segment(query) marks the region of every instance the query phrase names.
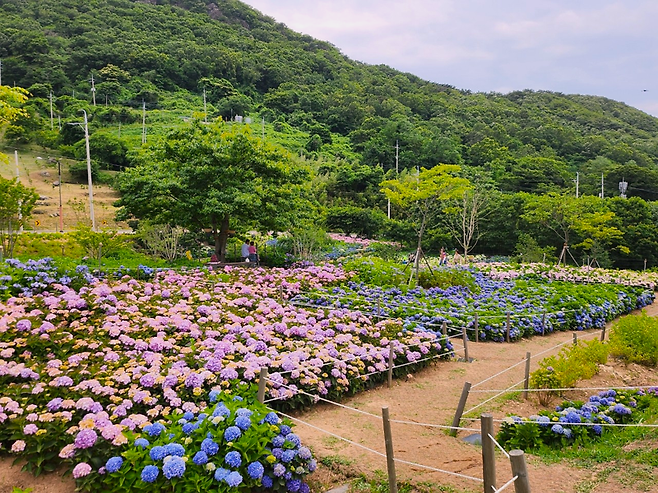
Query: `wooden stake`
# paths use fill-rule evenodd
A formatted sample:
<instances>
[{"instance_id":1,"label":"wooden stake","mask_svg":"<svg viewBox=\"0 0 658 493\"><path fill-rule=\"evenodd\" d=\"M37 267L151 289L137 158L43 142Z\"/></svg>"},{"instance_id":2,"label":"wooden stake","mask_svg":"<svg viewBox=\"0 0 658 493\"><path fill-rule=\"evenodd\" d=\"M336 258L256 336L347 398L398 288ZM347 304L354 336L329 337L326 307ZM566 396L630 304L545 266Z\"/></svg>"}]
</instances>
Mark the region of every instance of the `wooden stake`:
<instances>
[{"instance_id":1,"label":"wooden stake","mask_svg":"<svg viewBox=\"0 0 658 493\"><path fill-rule=\"evenodd\" d=\"M450 435L456 436L457 432L457 427L459 427L460 421L463 414L466 403L470 390L471 386L471 382L465 382L462 391L458 405L455 415L453 419Z\"/></svg>"},{"instance_id":2,"label":"wooden stake","mask_svg":"<svg viewBox=\"0 0 658 493\"><path fill-rule=\"evenodd\" d=\"M394 456L392 434L390 424L389 411L388 407L383 407L382 410L383 424L385 440L389 489L389 493L397 493L397 486Z\"/></svg>"},{"instance_id":3,"label":"wooden stake","mask_svg":"<svg viewBox=\"0 0 658 493\"><path fill-rule=\"evenodd\" d=\"M257 400L263 405L264 401L268 371L267 367L262 367L260 370L257 395Z\"/></svg>"},{"instance_id":4,"label":"wooden stake","mask_svg":"<svg viewBox=\"0 0 658 493\"><path fill-rule=\"evenodd\" d=\"M578 340L577 333L574 332L573 335L573 344L576 345L577 345Z\"/></svg>"},{"instance_id":5,"label":"wooden stake","mask_svg":"<svg viewBox=\"0 0 658 493\"><path fill-rule=\"evenodd\" d=\"M524 389L524 399L527 400L528 398L529 379L530 371L531 353L527 351L526 356L525 372Z\"/></svg>"},{"instance_id":6,"label":"wooden stake","mask_svg":"<svg viewBox=\"0 0 658 493\"><path fill-rule=\"evenodd\" d=\"M462 333L464 348L464 357L466 362L470 362L469 354L468 349L468 337L467 335L466 326L462 326Z\"/></svg>"},{"instance_id":7,"label":"wooden stake","mask_svg":"<svg viewBox=\"0 0 658 493\"><path fill-rule=\"evenodd\" d=\"M494 441L489 437L494 435L493 421L493 415L489 413L485 413L481 415L481 434L482 450L483 468L484 490L486 492L491 492L496 490L495 446Z\"/></svg>"},{"instance_id":8,"label":"wooden stake","mask_svg":"<svg viewBox=\"0 0 658 493\"><path fill-rule=\"evenodd\" d=\"M447 322L444 320L442 324L442 334L445 336L447 336Z\"/></svg>"},{"instance_id":9,"label":"wooden stake","mask_svg":"<svg viewBox=\"0 0 658 493\"><path fill-rule=\"evenodd\" d=\"M606 332L606 327L604 326L601 333L600 341L603 342L605 340Z\"/></svg>"},{"instance_id":10,"label":"wooden stake","mask_svg":"<svg viewBox=\"0 0 658 493\"><path fill-rule=\"evenodd\" d=\"M518 476L514 484L516 493L531 493L527 472L524 452L520 450L513 450L509 452L512 471L512 476Z\"/></svg>"},{"instance_id":11,"label":"wooden stake","mask_svg":"<svg viewBox=\"0 0 658 493\"><path fill-rule=\"evenodd\" d=\"M394 350L393 345L391 340L389 347L388 375L388 381L387 385L390 389L392 386L393 375L394 361Z\"/></svg>"}]
</instances>

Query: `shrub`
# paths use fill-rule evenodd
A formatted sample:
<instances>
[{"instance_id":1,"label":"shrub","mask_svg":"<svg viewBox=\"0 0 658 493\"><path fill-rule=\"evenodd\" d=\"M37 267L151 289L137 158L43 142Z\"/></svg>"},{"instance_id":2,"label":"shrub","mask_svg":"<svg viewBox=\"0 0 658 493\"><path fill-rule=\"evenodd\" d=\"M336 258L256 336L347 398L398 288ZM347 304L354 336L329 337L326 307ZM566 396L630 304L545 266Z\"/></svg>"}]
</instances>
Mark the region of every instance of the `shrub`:
<instances>
[{"instance_id":1,"label":"shrub","mask_svg":"<svg viewBox=\"0 0 658 493\"><path fill-rule=\"evenodd\" d=\"M474 276L470 271L463 269L435 269L431 270L420 270L418 282L423 288L432 288L437 287L442 289L446 289L453 286L463 286L468 288L471 292L475 293L479 292L479 288L477 284Z\"/></svg>"},{"instance_id":2,"label":"shrub","mask_svg":"<svg viewBox=\"0 0 658 493\"><path fill-rule=\"evenodd\" d=\"M397 262L383 260L378 257L363 257L350 260L344 263L344 267L346 271L356 271L355 282L362 282L368 284L373 284L380 287L393 287L405 285L409 279L410 273L408 269L407 270Z\"/></svg>"},{"instance_id":3,"label":"shrub","mask_svg":"<svg viewBox=\"0 0 658 493\"><path fill-rule=\"evenodd\" d=\"M631 315L620 319L614 324L610 333L610 351L613 356L618 357L628 363L632 362L655 367L658 363L658 319L648 316L644 311L639 315Z\"/></svg>"}]
</instances>

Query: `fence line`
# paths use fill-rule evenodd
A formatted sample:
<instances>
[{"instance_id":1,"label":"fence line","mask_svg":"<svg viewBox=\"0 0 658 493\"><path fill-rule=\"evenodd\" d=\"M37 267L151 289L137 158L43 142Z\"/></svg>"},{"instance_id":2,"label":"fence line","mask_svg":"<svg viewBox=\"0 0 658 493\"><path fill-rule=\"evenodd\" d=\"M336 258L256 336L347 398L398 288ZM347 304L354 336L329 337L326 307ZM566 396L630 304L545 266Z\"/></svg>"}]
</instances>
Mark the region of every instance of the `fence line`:
<instances>
[{"instance_id":1,"label":"fence line","mask_svg":"<svg viewBox=\"0 0 658 493\"><path fill-rule=\"evenodd\" d=\"M525 379L524 379L519 382L514 384L506 389L505 391L495 395L492 397L478 404L467 411L466 411L462 414L469 414L476 409L493 400L501 395L506 392L523 383L524 383Z\"/></svg>"},{"instance_id":2,"label":"fence line","mask_svg":"<svg viewBox=\"0 0 658 493\"><path fill-rule=\"evenodd\" d=\"M512 424L536 423L541 425L552 426L558 424L564 427L577 426L590 426L613 427L626 427L649 428L658 428L658 424L630 423L599 423L587 422L573 423L556 421L558 422L541 423L537 421L524 421L520 423L515 423L512 419ZM493 419L494 422L510 424L510 419Z\"/></svg>"},{"instance_id":3,"label":"fence line","mask_svg":"<svg viewBox=\"0 0 658 493\"><path fill-rule=\"evenodd\" d=\"M566 391L589 390L600 390L598 391L607 390L635 390L655 388L658 387L658 385L644 385L642 386L620 387L588 387L566 388L531 388L527 389L528 392L559 391ZM499 392L507 392L509 389L500 390L502 389L492 389L490 390L482 390L470 391L476 393Z\"/></svg>"},{"instance_id":4,"label":"fence line","mask_svg":"<svg viewBox=\"0 0 658 493\"><path fill-rule=\"evenodd\" d=\"M275 411L279 414L299 423L329 435L365 450L381 457L386 458L386 454L380 452L353 441L336 434L323 429L287 414L277 411ZM463 474L436 468L396 458L395 457L395 462L426 469L437 472L479 482L484 482L480 478L469 476Z\"/></svg>"},{"instance_id":5,"label":"fence line","mask_svg":"<svg viewBox=\"0 0 658 493\"><path fill-rule=\"evenodd\" d=\"M495 490L493 493L499 493L505 490L506 489L515 482L518 478L518 476L515 476L507 482L500 488ZM509 459L509 454L508 457Z\"/></svg>"}]
</instances>

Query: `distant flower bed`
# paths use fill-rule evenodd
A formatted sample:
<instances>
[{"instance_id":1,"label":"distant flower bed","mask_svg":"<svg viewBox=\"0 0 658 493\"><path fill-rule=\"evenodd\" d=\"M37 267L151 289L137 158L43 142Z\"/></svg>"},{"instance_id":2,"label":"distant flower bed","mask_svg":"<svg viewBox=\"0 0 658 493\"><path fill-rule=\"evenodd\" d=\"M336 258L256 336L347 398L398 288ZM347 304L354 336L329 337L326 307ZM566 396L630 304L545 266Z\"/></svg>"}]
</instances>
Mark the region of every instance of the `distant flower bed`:
<instances>
[{"instance_id":1,"label":"distant flower bed","mask_svg":"<svg viewBox=\"0 0 658 493\"><path fill-rule=\"evenodd\" d=\"M645 391L623 391L609 390L590 397L587 403L566 402L554 411L543 411L537 415L526 418L511 416L505 419L496 438L499 443L507 449L533 450L545 446L558 448L574 444L584 444L604 433L606 424L624 424L637 422L640 418L640 411L649 406L651 400L658 398L658 388L652 388Z\"/></svg>"},{"instance_id":2,"label":"distant flower bed","mask_svg":"<svg viewBox=\"0 0 658 493\"><path fill-rule=\"evenodd\" d=\"M403 319L405 328L417 330L430 330L438 334L444 321L455 331L465 326L470 337L474 339L475 315L478 314L478 338L482 340L505 341L507 328L507 312L510 316L510 339L514 340L533 335L561 330L581 330L604 327L605 323L620 315L653 303L654 293L643 288L626 285L600 284L574 284L569 282L549 281L537 278L529 279L495 280L482 273L474 272L475 290L462 286L453 286L445 289L435 288L428 289L399 287L385 288L349 281L344 284L298 295L293 299L300 303L314 306L335 307L343 309L357 309L377 316Z\"/></svg>"}]
</instances>

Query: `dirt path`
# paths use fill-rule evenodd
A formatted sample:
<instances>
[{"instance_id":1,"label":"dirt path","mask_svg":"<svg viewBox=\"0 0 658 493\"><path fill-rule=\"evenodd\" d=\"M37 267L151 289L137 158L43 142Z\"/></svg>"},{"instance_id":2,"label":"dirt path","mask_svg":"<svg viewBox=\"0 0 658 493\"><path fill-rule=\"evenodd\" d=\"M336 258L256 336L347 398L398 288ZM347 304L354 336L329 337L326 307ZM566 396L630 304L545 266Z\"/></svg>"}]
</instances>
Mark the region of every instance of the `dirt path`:
<instances>
[{"instance_id":1,"label":"dirt path","mask_svg":"<svg viewBox=\"0 0 658 493\"><path fill-rule=\"evenodd\" d=\"M571 343L572 332L564 332L530 339L511 344L483 343L469 345L470 364L462 361L441 362L404 380L395 380L391 389L384 387L365 392L343 402L344 406L376 415L372 416L329 404L322 404L298 417L314 427L298 424L296 430L305 444L310 445L318 458L329 458L342 463L349 461L353 473L370 475L375 470L386 471L385 458L365 450L360 445L384 453L381 417L382 407L388 407L391 419L429 424L450 425L465 381L472 382L474 390L503 389L524 379L524 363L512 370L483 384L477 385L489 377L525 359L527 352L536 355L563 342ZM481 449L462 441L467 435L479 432L479 413L492 412L495 418L502 418L511 412L526 416L535 413L541 408L532 393L529 401L496 399L474 412L475 421L463 420L462 427L472 427L474 431L460 431L456 439L448 436L443 429L407 424L392 423L395 458L475 478L482 477ZM596 476L597 471L572 468L564 464L546 465L529 455L528 460L529 476L533 493L578 493L575 485ZM11 466L12 458L0 459L0 493L11 492L13 487L33 488L33 493L72 493L75 489L72 479L53 475L37 478L20 471L18 466ZM642 367L611 364L603 367L601 373L591 380L580 384L586 387L658 384L658 374ZM398 479L452 486L460 491L482 491L481 483L415 466L397 465ZM627 486L613 482L595 487L592 493L633 492L633 485ZM509 462L501 453L497 461L499 487L511 477ZM467 410L494 394L472 393L466 405ZM601 331L578 332L579 337L588 340L598 337ZM539 360L560 350L554 349L533 360L530 370L535 369ZM649 315L658 317L658 303L645 308ZM582 398L593 392L589 391L568 397ZM333 435L347 438L358 445L351 445Z\"/></svg>"},{"instance_id":2,"label":"dirt path","mask_svg":"<svg viewBox=\"0 0 658 493\"><path fill-rule=\"evenodd\" d=\"M512 370L481 385L476 384L525 359L526 353L537 354L563 342L572 343L572 332L564 332L542 337L537 337L512 344L469 343L469 351L472 362L442 362L404 380L394 381L392 388L377 388L342 402L346 406L377 415L377 418L326 403L300 416L304 422L380 452L385 451L381 419L382 407L388 407L391 419L450 426L465 382L471 382L476 390L503 389L523 380L525 364L520 364ZM461 427L472 427L474 431L460 431L456 439L448 436L443 429L407 424L392 423L395 458L477 478L482 477L481 448L464 442L463 438L479 431L479 416L481 412L492 412L496 420L513 413L523 416L535 414L541 407L531 392L529 401L496 399L472 413L476 420L462 420ZM305 444L310 444L318 457L346 458L351 461L355 473L367 473L377 470L386 471L386 459L361 448L299 423L296 430ZM562 464L548 466L528 456L529 476L533 493L576 493L575 485L591 477L596 471L570 468ZM653 371L634 365L628 367L610 363L594 379L580 383L581 387L600 387L642 385L658 385L658 375ZM449 485L467 491L482 491L481 483L409 465L397 464L398 479ZM499 487L512 477L508 459L501 452L497 465ZM495 394L489 393L471 393L466 406L467 410ZM638 491L615 484L613 489L594 489L595 493ZM579 337L587 341L600 336L600 331L578 332ZM557 353L558 348L532 360L531 372L542 358ZM658 316L658 303L646 308L648 315ZM596 391L583 391L568 397L582 399Z\"/></svg>"}]
</instances>

